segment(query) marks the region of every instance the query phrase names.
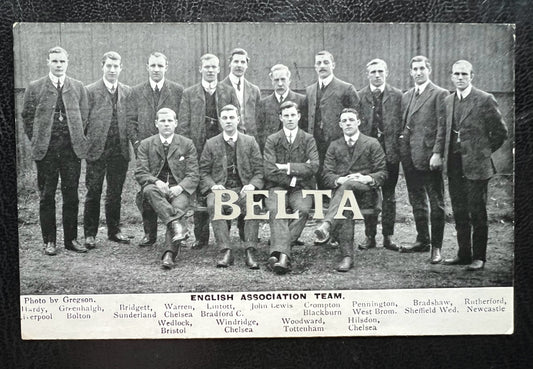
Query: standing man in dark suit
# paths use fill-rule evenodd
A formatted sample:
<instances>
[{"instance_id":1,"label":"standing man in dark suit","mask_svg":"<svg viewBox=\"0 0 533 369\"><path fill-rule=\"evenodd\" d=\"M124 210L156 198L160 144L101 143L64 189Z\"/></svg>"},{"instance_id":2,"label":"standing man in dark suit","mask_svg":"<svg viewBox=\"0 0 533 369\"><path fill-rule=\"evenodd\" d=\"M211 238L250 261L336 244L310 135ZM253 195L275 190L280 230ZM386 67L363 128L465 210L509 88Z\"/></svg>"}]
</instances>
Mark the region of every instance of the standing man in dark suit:
<instances>
[{"instance_id":1,"label":"standing man in dark suit","mask_svg":"<svg viewBox=\"0 0 533 369\"><path fill-rule=\"evenodd\" d=\"M218 57L212 54L205 54L200 59L199 71L202 77L201 82L188 88L184 91L182 104L179 113L177 133L192 139L199 156L202 153L206 140L218 135L220 131L218 120L220 110L226 105L230 104L238 106L237 98L231 87L218 82L217 78L220 70ZM196 241L192 247L194 249L200 249L208 245L209 237L209 213L197 211L194 214L194 232ZM206 198L198 194L198 204L206 207Z\"/></svg>"},{"instance_id":2,"label":"standing man in dark suit","mask_svg":"<svg viewBox=\"0 0 533 369\"><path fill-rule=\"evenodd\" d=\"M149 80L133 87L129 100L127 115L129 123L128 136L133 145L134 150L137 154L137 148L142 140L158 133L154 123L158 111L163 108L169 108L176 112L180 111L179 110L183 92L183 86L177 83L166 79L165 75L168 68L168 60L166 56L159 52L154 52L149 56L146 68L149 74ZM143 224L145 235L138 245L143 246L149 246L156 242L157 236L157 216L150 208L144 209L142 207L143 202L140 191L136 199L137 205L142 214Z\"/></svg>"},{"instance_id":3,"label":"standing man in dark suit","mask_svg":"<svg viewBox=\"0 0 533 369\"><path fill-rule=\"evenodd\" d=\"M455 220L459 250L456 257L444 260L444 264L451 265L468 264L467 270L475 271L483 269L485 263L488 235L487 213L486 209L488 181L495 172L491 157L492 153L501 147L507 136L507 128L493 95L473 87L471 83L474 76L472 64L465 60L459 60L453 65L451 79L456 88L456 92L445 99L446 113L446 124L444 158L444 170L449 179L449 191Z\"/></svg>"},{"instance_id":4,"label":"standing man in dark suit","mask_svg":"<svg viewBox=\"0 0 533 369\"><path fill-rule=\"evenodd\" d=\"M64 240L65 249L82 253L87 251L85 247L77 241L78 189L81 166L81 159L85 158L87 150L87 142L84 132L88 110L87 93L81 82L66 76L68 65L68 53L62 47L54 47L48 51L47 63L49 68L48 75L30 83L25 93L22 114L25 131L31 142L31 154L36 163L38 188L40 193L39 215L44 245L44 251L47 256L57 254L56 239L56 211L55 196L59 178L61 178Z\"/></svg>"},{"instance_id":5,"label":"standing man in dark suit","mask_svg":"<svg viewBox=\"0 0 533 369\"><path fill-rule=\"evenodd\" d=\"M378 140L360 133L358 128L361 122L355 109L347 108L342 111L339 124L343 131L343 137L332 142L327 151L322 175L324 184L335 191L324 220L315 231L316 238L315 243L321 244L327 242L330 236L330 231L334 232L341 248L342 254L342 260L335 269L340 272L346 272L353 267L354 247L353 243L354 233L354 214L348 214L346 219L338 219L338 211L346 191L353 192L364 220L366 237L371 239L375 237L378 214L378 194L379 188L384 182L387 176L387 170L385 156L381 145Z\"/></svg>"},{"instance_id":6,"label":"standing man in dark suit","mask_svg":"<svg viewBox=\"0 0 533 369\"><path fill-rule=\"evenodd\" d=\"M448 95L448 91L436 85L430 81L431 67L429 60L424 56L414 56L410 62L410 74L416 84L402 96L402 109L404 129L400 137L402 164L404 170L410 203L413 208L413 213L416 225L417 235L416 241L412 245L400 247L400 252L429 252L431 244L431 263L438 263L442 260L441 253L445 221L444 200L444 188L442 174L442 156L444 148L444 135L445 123L444 100ZM431 218L431 236L429 229L429 222ZM428 209L428 197L430 206L430 216Z\"/></svg>"},{"instance_id":7,"label":"standing man in dark suit","mask_svg":"<svg viewBox=\"0 0 533 369\"><path fill-rule=\"evenodd\" d=\"M283 129L269 136L266 142L264 152L264 159L266 186L269 191L269 197L265 199L267 207L270 212L270 227L271 233L269 266L278 274L286 274L290 269L291 245L297 241L306 224L313 201L312 197L302 195L302 190L314 190L316 186L315 177L320 163L315 141L311 134L307 133L297 126L301 116L297 103L286 101L280 105L280 118L283 124ZM296 214L298 211L298 216L289 219L285 216L278 218L278 214L283 215L287 209L279 209L278 206L284 203ZM280 201L275 191L283 191L287 191L284 201Z\"/></svg>"},{"instance_id":8,"label":"standing man in dark suit","mask_svg":"<svg viewBox=\"0 0 533 369\"><path fill-rule=\"evenodd\" d=\"M196 150L191 140L187 138L174 133L177 125L175 112L167 108L163 108L157 112L155 124L159 133L142 141L138 148L138 154L135 178L142 188L143 199L156 213L167 226L165 245L162 257L162 266L166 269L171 269L179 252L180 243L188 237L187 227L183 219L189 205L190 200L197 188L199 180L198 160Z\"/></svg>"},{"instance_id":9,"label":"standing man in dark suit","mask_svg":"<svg viewBox=\"0 0 533 369\"><path fill-rule=\"evenodd\" d=\"M213 191L226 189L231 190L239 194L239 199L236 204L242 209L240 217L244 217L246 210L246 192L263 188L263 160L257 143L253 137L238 132L237 128L240 122L238 108L232 105L227 105L221 109L219 120L223 132L207 141L200 159L200 192L207 196L207 206L216 241L221 256L217 262L217 267L227 267L233 264L234 258L233 247L230 236L230 228L226 220L218 219L213 219L215 210L215 196ZM257 244L259 224L257 220L244 220L245 263L251 269L259 269L259 265L255 260L255 253Z\"/></svg>"},{"instance_id":10,"label":"standing man in dark suit","mask_svg":"<svg viewBox=\"0 0 533 369\"><path fill-rule=\"evenodd\" d=\"M257 109L261 97L261 93L259 87L246 80L245 75L250 59L245 49L237 48L231 51L229 60L230 64L230 74L221 82L224 84L233 88L237 97L240 109L241 123L240 130L249 135L254 136L257 134L257 125L256 121Z\"/></svg>"},{"instance_id":11,"label":"standing man in dark suit","mask_svg":"<svg viewBox=\"0 0 533 369\"><path fill-rule=\"evenodd\" d=\"M373 59L366 66L369 85L357 92L361 100L358 111L361 119L361 125L359 129L363 134L377 139L386 155L386 163L388 176L382 186L383 197L382 206L382 223L383 247L398 252L398 246L393 242L392 237L394 230L396 211L395 189L397 184L399 171L399 163L398 138L402 131L401 117L401 109L402 91L386 83L389 72L386 62L380 59ZM376 247L375 237L366 237L364 242L358 246L361 250ZM367 230L366 234L376 234L376 230Z\"/></svg>"},{"instance_id":12,"label":"standing man in dark suit","mask_svg":"<svg viewBox=\"0 0 533 369\"><path fill-rule=\"evenodd\" d=\"M301 129L307 129L305 110L305 96L290 90L290 82L291 72L287 66L280 64L276 64L271 69L269 76L271 80L274 91L272 94L260 100L257 116L257 141L262 152L267 138L267 137L283 128L279 116L279 106L285 101L293 101L298 105L301 112L302 118L299 124Z\"/></svg>"},{"instance_id":13,"label":"standing man in dark suit","mask_svg":"<svg viewBox=\"0 0 533 369\"><path fill-rule=\"evenodd\" d=\"M333 73L335 66L333 55L327 51L320 51L315 56L315 69L319 80L306 88L306 104L308 112L308 127L307 131L314 136L317 145L320 161L320 172L321 172L326 152L328 147L331 142L343 136L342 130L338 124L341 112L345 108L357 108L359 103L359 97L354 86L335 77ZM319 176L319 188L322 188L321 179Z\"/></svg>"},{"instance_id":14,"label":"standing man in dark suit","mask_svg":"<svg viewBox=\"0 0 533 369\"><path fill-rule=\"evenodd\" d=\"M127 132L126 102L131 91L130 87L119 82L118 78L122 69L121 56L113 50L104 54L102 61L103 78L87 86L89 105L89 115L86 131L89 145L87 155L86 183L87 191L84 213L85 246L88 250L97 247L95 238L98 230L100 211L100 200L105 176L107 183L105 202L106 223L108 230L108 238L115 242L129 244L129 239L123 235L120 229L121 195L128 168L130 156Z\"/></svg>"}]
</instances>

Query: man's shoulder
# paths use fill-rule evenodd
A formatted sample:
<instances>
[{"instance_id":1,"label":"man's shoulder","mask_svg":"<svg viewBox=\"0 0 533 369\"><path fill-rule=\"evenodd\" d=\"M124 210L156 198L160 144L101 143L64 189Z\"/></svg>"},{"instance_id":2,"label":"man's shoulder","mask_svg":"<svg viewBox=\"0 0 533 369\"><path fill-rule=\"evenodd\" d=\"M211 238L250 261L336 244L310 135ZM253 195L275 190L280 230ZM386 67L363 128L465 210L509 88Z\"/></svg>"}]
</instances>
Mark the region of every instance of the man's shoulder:
<instances>
[{"instance_id":1,"label":"man's shoulder","mask_svg":"<svg viewBox=\"0 0 533 369\"><path fill-rule=\"evenodd\" d=\"M287 98L287 99L300 100L305 100L305 95L299 93L292 90L290 90L288 95Z\"/></svg>"},{"instance_id":2,"label":"man's shoulder","mask_svg":"<svg viewBox=\"0 0 533 369\"><path fill-rule=\"evenodd\" d=\"M103 86L103 82L102 79L97 80L87 85L86 88L89 92L93 92L97 90Z\"/></svg>"},{"instance_id":3,"label":"man's shoulder","mask_svg":"<svg viewBox=\"0 0 533 369\"><path fill-rule=\"evenodd\" d=\"M339 87L345 89L351 88L353 87L354 89L354 86L350 83L340 79L334 76L331 82L332 87Z\"/></svg>"},{"instance_id":4,"label":"man's shoulder","mask_svg":"<svg viewBox=\"0 0 533 369\"><path fill-rule=\"evenodd\" d=\"M272 142L277 143L280 138L283 137L284 137L284 133L282 129L281 129L276 132L275 132L268 136L267 140L274 141Z\"/></svg>"},{"instance_id":5,"label":"man's shoulder","mask_svg":"<svg viewBox=\"0 0 533 369\"><path fill-rule=\"evenodd\" d=\"M202 88L201 83L199 83L195 84L184 89L183 93L189 95L193 94L198 93L198 91Z\"/></svg>"},{"instance_id":6,"label":"man's shoulder","mask_svg":"<svg viewBox=\"0 0 533 369\"><path fill-rule=\"evenodd\" d=\"M364 145L366 145L381 146L379 142L376 138L368 136L360 132L358 140L360 140L360 143Z\"/></svg>"},{"instance_id":7,"label":"man's shoulder","mask_svg":"<svg viewBox=\"0 0 533 369\"><path fill-rule=\"evenodd\" d=\"M132 91L135 92L140 92L148 86L149 88L149 81L144 81L132 87Z\"/></svg>"},{"instance_id":8,"label":"man's shoulder","mask_svg":"<svg viewBox=\"0 0 533 369\"><path fill-rule=\"evenodd\" d=\"M430 86L436 91L439 93L444 93L449 94L449 91L446 89L436 84L432 81L431 81L429 86L428 87Z\"/></svg>"},{"instance_id":9,"label":"man's shoulder","mask_svg":"<svg viewBox=\"0 0 533 369\"><path fill-rule=\"evenodd\" d=\"M402 90L387 83L385 88L390 94L395 95L399 97L401 97L403 94Z\"/></svg>"},{"instance_id":10,"label":"man's shoulder","mask_svg":"<svg viewBox=\"0 0 533 369\"><path fill-rule=\"evenodd\" d=\"M124 93L131 93L132 89L132 87L128 85L121 82L118 82L119 89L122 89Z\"/></svg>"},{"instance_id":11,"label":"man's shoulder","mask_svg":"<svg viewBox=\"0 0 533 369\"><path fill-rule=\"evenodd\" d=\"M189 138L179 134L175 133L174 136L174 140L176 140L177 141L179 145L189 145L194 147L194 145L192 139ZM158 136L157 134L156 137Z\"/></svg>"},{"instance_id":12,"label":"man's shoulder","mask_svg":"<svg viewBox=\"0 0 533 369\"><path fill-rule=\"evenodd\" d=\"M208 147L212 148L215 146L216 142L222 139L223 135L223 133L219 133L219 134L208 139L207 139L204 147L206 148Z\"/></svg>"},{"instance_id":13,"label":"man's shoulder","mask_svg":"<svg viewBox=\"0 0 533 369\"><path fill-rule=\"evenodd\" d=\"M68 80L70 84L76 88L84 87L84 85L81 81L68 76L67 77L66 75L65 80Z\"/></svg>"},{"instance_id":14,"label":"man's shoulder","mask_svg":"<svg viewBox=\"0 0 533 369\"><path fill-rule=\"evenodd\" d=\"M179 90L183 91L184 89L184 88L180 83L166 79L164 83L172 90L172 89Z\"/></svg>"},{"instance_id":15,"label":"man's shoulder","mask_svg":"<svg viewBox=\"0 0 533 369\"><path fill-rule=\"evenodd\" d=\"M471 94L473 94L473 96L477 96L482 99L493 99L494 97L494 95L488 92L482 90L473 86L472 87Z\"/></svg>"}]
</instances>

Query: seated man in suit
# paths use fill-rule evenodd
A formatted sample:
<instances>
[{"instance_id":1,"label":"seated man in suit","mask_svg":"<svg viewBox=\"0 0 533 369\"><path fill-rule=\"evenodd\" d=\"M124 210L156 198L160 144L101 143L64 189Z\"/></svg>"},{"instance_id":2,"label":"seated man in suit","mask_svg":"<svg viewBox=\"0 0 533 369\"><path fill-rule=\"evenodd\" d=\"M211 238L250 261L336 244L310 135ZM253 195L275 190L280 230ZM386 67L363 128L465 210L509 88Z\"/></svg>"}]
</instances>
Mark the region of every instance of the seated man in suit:
<instances>
[{"instance_id":1,"label":"seated man in suit","mask_svg":"<svg viewBox=\"0 0 533 369\"><path fill-rule=\"evenodd\" d=\"M378 215L376 209L379 188L385 181L387 174L385 155L377 139L361 134L358 128L361 122L355 109L347 108L342 111L339 124L343 131L343 137L336 140L331 143L326 154L322 176L326 187L336 189L323 222L315 231L316 243L327 243L331 230L335 233L341 247L343 257L336 270L344 273L353 267L353 254L354 220L349 218L345 219L335 219L345 191L353 191L359 207L364 218L366 232L372 230L374 234L367 234L366 237L375 237L377 219Z\"/></svg>"},{"instance_id":2,"label":"seated man in suit","mask_svg":"<svg viewBox=\"0 0 533 369\"><path fill-rule=\"evenodd\" d=\"M277 274L284 274L290 270L290 254L292 244L297 241L306 224L313 201L311 196L303 197L302 190L314 190L316 186L315 176L318 170L319 158L315 140L312 135L298 128L298 123L301 117L298 105L291 101L286 101L280 105L280 119L283 124L283 128L267 138L264 151L264 159L266 186L269 191L269 196L266 200L267 207L270 212L270 219L271 239L269 265ZM295 214L299 213L296 218L278 217L278 212L282 214L286 212L286 209L278 209L279 204L285 202L278 200L276 191L283 191L287 191L285 201Z\"/></svg>"},{"instance_id":3,"label":"seated man in suit","mask_svg":"<svg viewBox=\"0 0 533 369\"><path fill-rule=\"evenodd\" d=\"M137 182L141 185L143 200L151 206L157 215L167 226L165 249L163 253L162 266L167 269L171 268L178 253L181 241L188 239L188 232L183 218L189 205L191 197L195 192L199 182L199 174L196 150L193 143L190 139L174 133L177 124L175 111L164 107L157 112L155 125L160 133L141 141L138 150L137 165L135 175Z\"/></svg>"},{"instance_id":4,"label":"seated man in suit","mask_svg":"<svg viewBox=\"0 0 533 369\"><path fill-rule=\"evenodd\" d=\"M292 101L298 104L302 117L300 121L299 126L305 130L307 127L305 111L305 96L295 92L290 89L290 82L291 72L287 66L280 64L276 64L271 69L269 76L271 80L274 91L271 95L267 96L261 100L258 107L257 120L257 141L260 147L263 152L266 139L269 135L279 131L283 127L279 118L279 107L285 101Z\"/></svg>"},{"instance_id":5,"label":"seated man in suit","mask_svg":"<svg viewBox=\"0 0 533 369\"><path fill-rule=\"evenodd\" d=\"M230 228L226 222L232 222L221 219L213 220L215 209L215 199L214 190L221 190L228 189L240 194L237 204L241 207L241 217L245 214L246 204L246 192L263 188L263 166L262 157L257 143L254 138L236 131L240 122L239 109L233 105L226 105L221 109L219 120L223 132L207 141L203 150L200 160L200 171L201 179L199 188L202 194L207 195L207 207L216 241L221 254L216 267L227 267L233 264L234 259L232 243L230 236ZM244 234L246 265L251 269L260 269L254 257L258 238L259 220L244 220Z\"/></svg>"}]
</instances>

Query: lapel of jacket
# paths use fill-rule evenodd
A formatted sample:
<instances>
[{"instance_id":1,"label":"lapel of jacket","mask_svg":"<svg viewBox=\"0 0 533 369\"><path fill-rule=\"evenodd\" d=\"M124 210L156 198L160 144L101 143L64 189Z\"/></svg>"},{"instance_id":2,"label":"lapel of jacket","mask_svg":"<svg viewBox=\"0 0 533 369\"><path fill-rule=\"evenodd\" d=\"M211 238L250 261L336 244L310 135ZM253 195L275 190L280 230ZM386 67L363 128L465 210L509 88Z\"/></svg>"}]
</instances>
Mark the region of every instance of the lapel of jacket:
<instances>
[{"instance_id":1,"label":"lapel of jacket","mask_svg":"<svg viewBox=\"0 0 533 369\"><path fill-rule=\"evenodd\" d=\"M176 135L178 134L174 134L173 139L169 147L168 154L167 158L171 158L178 149L180 146L180 141L178 136ZM164 152L164 147L163 149L163 154Z\"/></svg>"},{"instance_id":2,"label":"lapel of jacket","mask_svg":"<svg viewBox=\"0 0 533 369\"><path fill-rule=\"evenodd\" d=\"M246 143L244 141L243 135L240 133L238 133L238 136L236 144L236 158L238 171L241 178L242 180L242 174L243 176L242 170L241 159L246 157L246 152L245 147Z\"/></svg>"},{"instance_id":3,"label":"lapel of jacket","mask_svg":"<svg viewBox=\"0 0 533 369\"><path fill-rule=\"evenodd\" d=\"M292 148L296 148L304 145L303 141L304 139L304 135L301 129L299 128L298 127L296 135L291 146L290 145L291 150ZM285 141L288 143L286 139L285 137Z\"/></svg>"},{"instance_id":4,"label":"lapel of jacket","mask_svg":"<svg viewBox=\"0 0 533 369\"><path fill-rule=\"evenodd\" d=\"M220 133L214 143L215 145L214 150L215 154L219 154L222 158L222 170L223 174L224 182L225 183L227 179L227 164L226 145L223 134L224 133Z\"/></svg>"},{"instance_id":5,"label":"lapel of jacket","mask_svg":"<svg viewBox=\"0 0 533 369\"><path fill-rule=\"evenodd\" d=\"M148 102L151 107L152 107L155 111L156 107L154 104L153 91L151 87L149 80L144 86L143 89L143 94L145 98Z\"/></svg>"},{"instance_id":6,"label":"lapel of jacket","mask_svg":"<svg viewBox=\"0 0 533 369\"><path fill-rule=\"evenodd\" d=\"M309 111L310 112L314 115L315 114L318 86L318 81L309 87L309 97L308 101Z\"/></svg>"},{"instance_id":7,"label":"lapel of jacket","mask_svg":"<svg viewBox=\"0 0 533 369\"><path fill-rule=\"evenodd\" d=\"M415 104L410 115L419 110L424 103L433 95L434 91L434 87L432 83L430 82L426 88L418 98L419 99L415 101Z\"/></svg>"},{"instance_id":8,"label":"lapel of jacket","mask_svg":"<svg viewBox=\"0 0 533 369\"><path fill-rule=\"evenodd\" d=\"M363 136L360 132L359 137L354 146L354 150L352 156L350 166L357 162L357 161L363 152L365 148L365 140L366 142L365 136ZM345 141L344 140L344 144L347 148L348 147Z\"/></svg>"},{"instance_id":9,"label":"lapel of jacket","mask_svg":"<svg viewBox=\"0 0 533 369\"><path fill-rule=\"evenodd\" d=\"M65 77L64 84L64 86L62 88L62 94L65 94L69 92L72 86L71 87L71 82L69 77Z\"/></svg>"},{"instance_id":10,"label":"lapel of jacket","mask_svg":"<svg viewBox=\"0 0 533 369\"><path fill-rule=\"evenodd\" d=\"M454 101L456 93L456 92L452 94L451 93L450 98L446 98L446 127L447 125L446 135L449 136L450 134L453 120L454 108Z\"/></svg>"},{"instance_id":11,"label":"lapel of jacket","mask_svg":"<svg viewBox=\"0 0 533 369\"><path fill-rule=\"evenodd\" d=\"M390 96L390 91L391 89L389 85L387 84L385 84L385 88L383 94L382 103L384 107L385 105L388 100Z\"/></svg>"},{"instance_id":12,"label":"lapel of jacket","mask_svg":"<svg viewBox=\"0 0 533 369\"><path fill-rule=\"evenodd\" d=\"M247 106L248 101L250 98L251 86L249 82L243 77L243 89L244 87L243 96L243 105Z\"/></svg>"},{"instance_id":13,"label":"lapel of jacket","mask_svg":"<svg viewBox=\"0 0 533 369\"><path fill-rule=\"evenodd\" d=\"M363 97L367 102L371 106L373 107L374 105L373 99L373 95L371 90L369 86L367 86ZM371 127L373 126L373 113L367 115L369 116L367 117L368 121L368 126Z\"/></svg>"},{"instance_id":14,"label":"lapel of jacket","mask_svg":"<svg viewBox=\"0 0 533 369\"><path fill-rule=\"evenodd\" d=\"M103 100L107 103L111 103L111 97L109 92L102 78L98 83L97 90L99 94L100 94Z\"/></svg>"},{"instance_id":15,"label":"lapel of jacket","mask_svg":"<svg viewBox=\"0 0 533 369\"><path fill-rule=\"evenodd\" d=\"M154 142L155 150L159 156L163 159L165 159L165 157L164 148L159 135L158 133L157 137L154 138ZM170 147L169 150L170 152ZM159 169L160 171L160 168Z\"/></svg>"},{"instance_id":16,"label":"lapel of jacket","mask_svg":"<svg viewBox=\"0 0 533 369\"><path fill-rule=\"evenodd\" d=\"M321 98L321 104L332 96L336 87L337 87L337 81L336 77L333 77L332 81L330 82Z\"/></svg>"},{"instance_id":17,"label":"lapel of jacket","mask_svg":"<svg viewBox=\"0 0 533 369\"><path fill-rule=\"evenodd\" d=\"M282 129L278 132L280 132L280 136L279 138L281 142L282 145L286 151L286 152L290 152L290 146L288 142L287 138L283 129Z\"/></svg>"},{"instance_id":18,"label":"lapel of jacket","mask_svg":"<svg viewBox=\"0 0 533 369\"><path fill-rule=\"evenodd\" d=\"M162 106L167 98L170 96L170 88L169 88L167 80L166 79L161 90L160 98L158 103L157 106L157 110L159 110L159 106Z\"/></svg>"},{"instance_id":19,"label":"lapel of jacket","mask_svg":"<svg viewBox=\"0 0 533 369\"><path fill-rule=\"evenodd\" d=\"M410 88L405 94L403 99L407 100L407 105L404 106L403 115L402 120L404 126L411 115L411 107L412 101L414 98L414 88Z\"/></svg>"}]
</instances>

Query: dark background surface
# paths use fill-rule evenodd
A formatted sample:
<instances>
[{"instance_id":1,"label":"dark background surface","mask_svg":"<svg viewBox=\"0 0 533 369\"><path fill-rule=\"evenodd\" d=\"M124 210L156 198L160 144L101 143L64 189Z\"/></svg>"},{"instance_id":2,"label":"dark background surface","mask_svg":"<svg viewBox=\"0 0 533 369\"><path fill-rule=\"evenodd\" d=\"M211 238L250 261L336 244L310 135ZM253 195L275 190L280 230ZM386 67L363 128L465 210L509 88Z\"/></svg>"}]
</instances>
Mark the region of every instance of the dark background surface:
<instances>
[{"instance_id":1,"label":"dark background surface","mask_svg":"<svg viewBox=\"0 0 533 369\"><path fill-rule=\"evenodd\" d=\"M530 0L413 1L405 5L403 1L277 1L244 1L228 3L220 1L148 1L144 0L112 2L107 0L59 1L0 1L0 49L2 54L0 100L0 213L2 217L0 224L0 304L0 367L7 368L316 368L419 368L478 368L527 368L532 366L532 293L531 280L532 270L530 192L533 180L529 158L532 154L531 133L533 73L532 50L532 4ZM16 203L13 55L12 50L12 22L125 22L230 21L369 22L444 22L517 23L516 74L516 167L515 334L510 336L412 337L368 338L216 340L52 341L20 341L18 258Z\"/></svg>"}]
</instances>

